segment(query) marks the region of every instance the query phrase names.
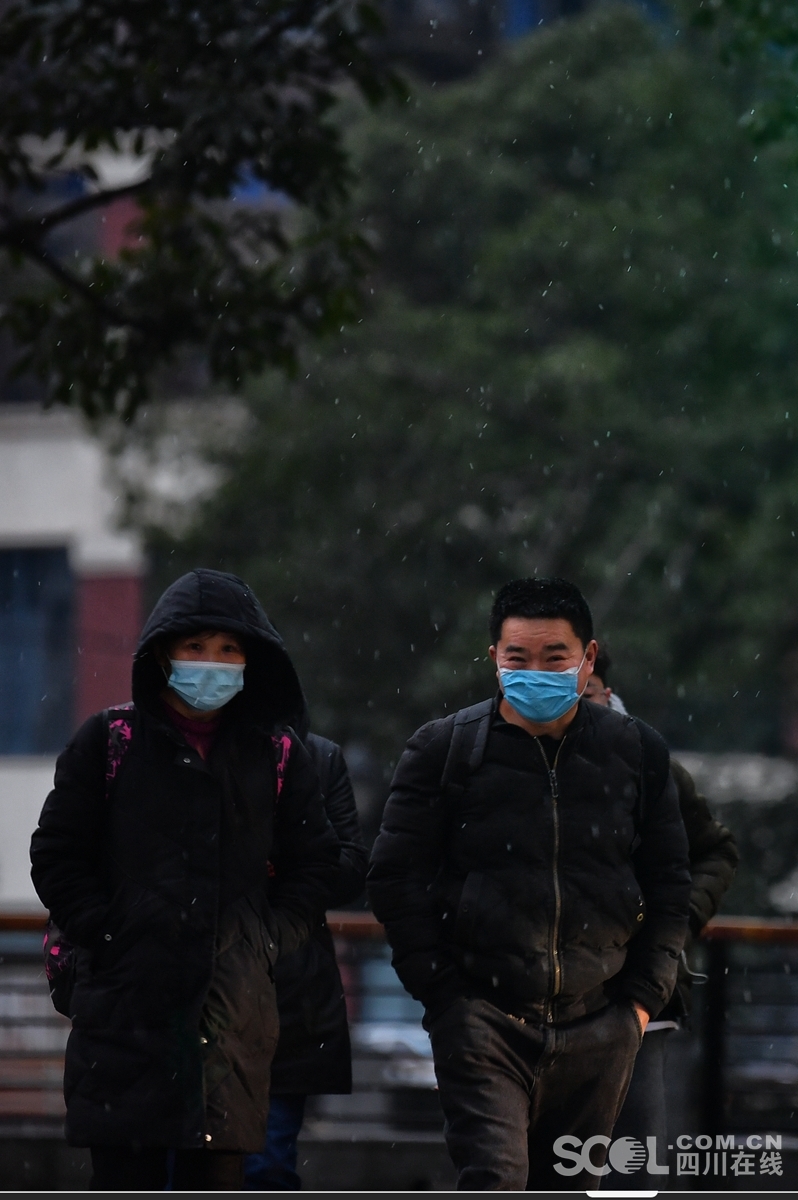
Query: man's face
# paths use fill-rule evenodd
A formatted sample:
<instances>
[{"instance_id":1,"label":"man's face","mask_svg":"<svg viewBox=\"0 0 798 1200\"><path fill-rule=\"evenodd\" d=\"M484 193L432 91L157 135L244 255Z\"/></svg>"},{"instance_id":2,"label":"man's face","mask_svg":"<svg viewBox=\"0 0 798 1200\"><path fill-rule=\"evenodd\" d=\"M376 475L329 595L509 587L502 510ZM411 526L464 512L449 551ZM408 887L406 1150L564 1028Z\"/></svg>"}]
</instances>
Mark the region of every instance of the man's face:
<instances>
[{"instance_id":1,"label":"man's face","mask_svg":"<svg viewBox=\"0 0 798 1200\"><path fill-rule=\"evenodd\" d=\"M504 621L499 642L488 651L499 669L557 671L580 667L577 677L577 691L581 693L591 675L598 647L593 639L584 648L568 620L560 618L534 618L510 617Z\"/></svg>"},{"instance_id":2,"label":"man's face","mask_svg":"<svg viewBox=\"0 0 798 1200\"><path fill-rule=\"evenodd\" d=\"M611 689L605 685L601 677L594 673L588 680L585 692L585 698L590 701L605 707L609 707L611 693Z\"/></svg>"},{"instance_id":3,"label":"man's face","mask_svg":"<svg viewBox=\"0 0 798 1200\"><path fill-rule=\"evenodd\" d=\"M242 643L235 635L213 630L208 630L176 638L168 647L168 657L176 661L194 661L239 664L245 664L246 658Z\"/></svg>"}]
</instances>

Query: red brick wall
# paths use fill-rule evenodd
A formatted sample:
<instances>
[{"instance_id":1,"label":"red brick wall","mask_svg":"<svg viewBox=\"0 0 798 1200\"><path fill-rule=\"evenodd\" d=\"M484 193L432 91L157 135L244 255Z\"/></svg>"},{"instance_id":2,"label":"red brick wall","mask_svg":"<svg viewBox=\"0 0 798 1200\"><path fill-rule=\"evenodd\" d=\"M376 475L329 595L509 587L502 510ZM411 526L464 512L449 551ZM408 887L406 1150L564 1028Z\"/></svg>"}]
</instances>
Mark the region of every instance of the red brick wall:
<instances>
[{"instance_id":1,"label":"red brick wall","mask_svg":"<svg viewBox=\"0 0 798 1200\"><path fill-rule=\"evenodd\" d=\"M75 702L75 718L78 725L93 713L106 707L129 700L132 657L142 625L142 579L136 576L103 576L99 577L78 577L77 582L77 672Z\"/></svg>"},{"instance_id":2,"label":"red brick wall","mask_svg":"<svg viewBox=\"0 0 798 1200\"><path fill-rule=\"evenodd\" d=\"M124 197L111 203L105 207L98 223L98 238L101 251L110 258L115 258L121 249L127 247L136 248L141 244L143 239L131 229L131 223L141 219L141 210L132 198Z\"/></svg>"}]
</instances>

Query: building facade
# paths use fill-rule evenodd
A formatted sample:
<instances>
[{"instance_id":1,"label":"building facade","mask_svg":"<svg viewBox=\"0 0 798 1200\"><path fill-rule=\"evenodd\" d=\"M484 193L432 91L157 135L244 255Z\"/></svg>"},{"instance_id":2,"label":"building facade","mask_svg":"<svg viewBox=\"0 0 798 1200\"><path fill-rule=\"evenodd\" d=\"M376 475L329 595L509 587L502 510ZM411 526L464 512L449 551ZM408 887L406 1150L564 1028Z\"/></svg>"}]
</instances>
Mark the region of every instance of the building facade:
<instances>
[{"instance_id":1,"label":"building facade","mask_svg":"<svg viewBox=\"0 0 798 1200\"><path fill-rule=\"evenodd\" d=\"M51 782L55 757L75 729L91 713L129 698L131 659L141 625L143 558L138 538L118 529L119 501L108 481L105 451L77 414L59 409L44 411L38 404L0 403L0 909L36 907L37 902L29 878L28 842Z\"/></svg>"}]
</instances>

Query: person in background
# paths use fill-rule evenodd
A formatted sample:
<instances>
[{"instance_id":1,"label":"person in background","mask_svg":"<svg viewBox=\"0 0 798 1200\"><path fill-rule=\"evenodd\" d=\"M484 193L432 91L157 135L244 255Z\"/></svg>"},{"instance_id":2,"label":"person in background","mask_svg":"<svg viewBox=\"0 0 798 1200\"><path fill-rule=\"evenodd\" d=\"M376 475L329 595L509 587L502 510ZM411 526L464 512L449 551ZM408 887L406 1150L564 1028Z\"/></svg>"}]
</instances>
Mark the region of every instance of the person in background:
<instances>
[{"instance_id":1,"label":"person in background","mask_svg":"<svg viewBox=\"0 0 798 1200\"><path fill-rule=\"evenodd\" d=\"M66 1137L70 1145L91 1147L93 1191L165 1190L200 1191L241 1190L245 1153L262 1149L266 1128L271 1064L277 1042L278 1021L273 972L279 954L292 955L306 941L325 910L339 869L339 844L324 812L316 769L289 720L305 704L297 675L281 640L251 590L237 576L199 568L180 578L162 595L146 624L132 665L132 705L88 718L62 754L30 848L36 891L78 956L69 1006L72 1025L65 1060Z\"/></svg>"},{"instance_id":2,"label":"person in background","mask_svg":"<svg viewBox=\"0 0 798 1200\"><path fill-rule=\"evenodd\" d=\"M368 877L369 896L393 950L393 964L406 989L424 1004L451 1157L458 1170L458 1190L582 1190L598 1183L608 1140L625 1094L644 1029L669 1000L686 931L690 882L686 840L664 741L648 725L583 700L596 656L590 609L577 587L564 579L514 579L499 590L490 615L491 654L499 686L499 695L422 727L411 737L396 769ZM591 1166L556 1161L566 1140L594 1138Z\"/></svg>"},{"instance_id":3,"label":"person in background","mask_svg":"<svg viewBox=\"0 0 798 1200\"><path fill-rule=\"evenodd\" d=\"M632 1137L648 1148L647 1138L656 1137L656 1162L661 1165L667 1162L667 1124L665 1078L665 1056L667 1037L689 1014L692 977L684 950L681 956L674 994L666 1007L647 1027L635 1064L627 1096L613 1132L613 1138ZM677 787L680 809L687 833L692 881L687 948L717 911L722 897L732 883L739 859L736 843L731 831L712 817L705 797L697 792L693 779L684 767L671 757L671 771ZM586 695L593 703L625 712L622 702L609 685L610 657L605 647L600 645ZM604 1188L613 1186L663 1188L663 1175L646 1172L629 1175L612 1172L601 1181Z\"/></svg>"},{"instance_id":4,"label":"person in background","mask_svg":"<svg viewBox=\"0 0 798 1200\"><path fill-rule=\"evenodd\" d=\"M245 1164L245 1188L249 1190L297 1190L302 1185L297 1170L297 1141L303 1122L307 1095L350 1093L352 1088L351 1053L344 991L329 928L322 916L314 925L309 939L297 952L279 959L274 972L281 1032L272 1066L269 1116L265 1146L260 1153L248 1155ZM293 723L318 771L325 811L340 841L340 857L330 905L335 908L355 901L364 890L368 856L361 834L354 795L343 753L337 744L308 731L308 713L304 708Z\"/></svg>"},{"instance_id":5,"label":"person in background","mask_svg":"<svg viewBox=\"0 0 798 1200\"><path fill-rule=\"evenodd\" d=\"M627 715L627 711L621 699L606 682L611 663L607 649L599 645L593 672L587 683L585 694L586 699L598 703L624 715Z\"/></svg>"}]
</instances>

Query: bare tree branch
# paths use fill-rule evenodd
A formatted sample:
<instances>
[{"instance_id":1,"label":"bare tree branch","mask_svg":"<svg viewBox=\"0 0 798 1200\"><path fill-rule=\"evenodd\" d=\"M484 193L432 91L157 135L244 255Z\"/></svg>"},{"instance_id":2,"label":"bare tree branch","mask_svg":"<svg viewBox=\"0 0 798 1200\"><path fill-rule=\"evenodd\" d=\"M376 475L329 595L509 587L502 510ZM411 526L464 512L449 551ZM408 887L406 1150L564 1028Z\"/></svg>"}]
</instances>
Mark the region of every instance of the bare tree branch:
<instances>
[{"instance_id":1,"label":"bare tree branch","mask_svg":"<svg viewBox=\"0 0 798 1200\"><path fill-rule=\"evenodd\" d=\"M142 332L151 333L152 329L146 323L115 311L101 296L94 292L90 285L64 268L60 262L35 241L26 241L18 244L21 251L45 269L66 287L78 294L112 325L119 326L127 325L138 329Z\"/></svg>"},{"instance_id":2,"label":"bare tree branch","mask_svg":"<svg viewBox=\"0 0 798 1200\"><path fill-rule=\"evenodd\" d=\"M0 244L15 245L22 247L22 243L42 236L56 225L124 197L136 194L149 187L152 181L148 179L116 189L102 191L81 197L57 209L34 218L29 217L9 220L5 226L0 229Z\"/></svg>"}]
</instances>

